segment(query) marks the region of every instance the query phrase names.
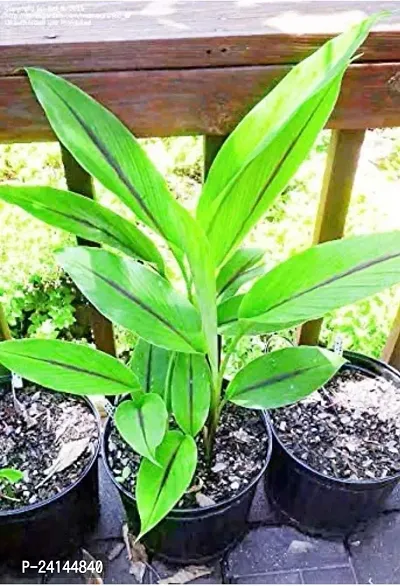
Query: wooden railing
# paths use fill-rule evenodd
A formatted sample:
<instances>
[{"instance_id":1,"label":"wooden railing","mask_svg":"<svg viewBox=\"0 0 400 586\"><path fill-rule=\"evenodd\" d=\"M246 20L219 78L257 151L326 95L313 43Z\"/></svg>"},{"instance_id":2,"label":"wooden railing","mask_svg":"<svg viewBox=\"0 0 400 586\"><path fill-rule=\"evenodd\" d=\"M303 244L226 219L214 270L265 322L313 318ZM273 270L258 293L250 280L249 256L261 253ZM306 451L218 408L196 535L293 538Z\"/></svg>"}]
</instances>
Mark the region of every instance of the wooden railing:
<instances>
[{"instance_id":1,"label":"wooden railing","mask_svg":"<svg viewBox=\"0 0 400 586\"><path fill-rule=\"evenodd\" d=\"M40 66L62 75L78 85L116 113L139 136L167 136L183 134L200 134L205 136L204 168L206 173L225 137L249 109L290 70L292 65L308 55L326 40L363 16L379 9L396 10L398 1L281 1L211 0L199 2L134 0L130 2L7 2L0 5L0 142L17 142L55 140L54 135L33 95L22 70L24 66ZM366 129L400 126L400 14L394 14L374 29L362 49L361 56L348 68L337 105L327 126L333 128L314 235L314 242L322 242L342 237L358 160ZM69 189L93 197L91 178L63 149L63 161ZM115 349L111 324L93 309L92 320L96 343L103 350L113 353ZM384 351L384 359L400 368L400 309ZM317 343L322 322L318 320L304 325L299 335L301 343Z\"/></svg>"}]
</instances>

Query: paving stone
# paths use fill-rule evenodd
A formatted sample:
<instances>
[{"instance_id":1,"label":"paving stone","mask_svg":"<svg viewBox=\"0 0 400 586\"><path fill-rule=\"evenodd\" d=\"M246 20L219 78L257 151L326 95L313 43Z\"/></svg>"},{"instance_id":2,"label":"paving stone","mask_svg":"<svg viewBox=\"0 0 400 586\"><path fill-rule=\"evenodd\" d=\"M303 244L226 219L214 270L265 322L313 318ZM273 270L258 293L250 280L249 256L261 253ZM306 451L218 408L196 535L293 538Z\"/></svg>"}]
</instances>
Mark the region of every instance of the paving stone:
<instances>
[{"instance_id":1,"label":"paving stone","mask_svg":"<svg viewBox=\"0 0 400 586\"><path fill-rule=\"evenodd\" d=\"M263 479L258 483L256 491L250 510L248 518L248 523L255 523L259 522L271 524L277 524L281 522L281 517L278 511L274 509L265 495L264 484Z\"/></svg>"},{"instance_id":2,"label":"paving stone","mask_svg":"<svg viewBox=\"0 0 400 586\"><path fill-rule=\"evenodd\" d=\"M155 558L152 562L153 571L151 578L152 583L157 584L159 580L171 577L181 569L185 569L186 567L169 564ZM212 569L211 573L203 576L191 581L192 584L218 584L222 583L222 575L220 562L216 562L211 564L201 564Z\"/></svg>"},{"instance_id":3,"label":"paving stone","mask_svg":"<svg viewBox=\"0 0 400 586\"><path fill-rule=\"evenodd\" d=\"M354 574L350 566L344 566L346 567L332 568L322 568L306 570L302 570L303 579L305 584L355 584L356 582Z\"/></svg>"},{"instance_id":4,"label":"paving stone","mask_svg":"<svg viewBox=\"0 0 400 586\"><path fill-rule=\"evenodd\" d=\"M99 458L99 484L100 502L101 506L100 511L100 518L97 527L92 535L92 539L105 539L120 538L122 534L122 526L125 521L125 512L118 491L108 476L103 463L102 458Z\"/></svg>"},{"instance_id":5,"label":"paving stone","mask_svg":"<svg viewBox=\"0 0 400 586\"><path fill-rule=\"evenodd\" d=\"M37 584L42 582L42 576L40 576L35 572L31 571L23 574L17 570L11 569L5 566L0 566L0 584Z\"/></svg>"},{"instance_id":6,"label":"paving stone","mask_svg":"<svg viewBox=\"0 0 400 586\"><path fill-rule=\"evenodd\" d=\"M69 573L66 569L59 572L55 572L53 573L49 572L44 575L43 578L44 583L51 584L85 584L86 582L84 574L74 571L69 571ZM65 563L69 563L71 567L74 562L79 563L82 559L82 554L80 549L77 553L66 560L64 559Z\"/></svg>"},{"instance_id":7,"label":"paving stone","mask_svg":"<svg viewBox=\"0 0 400 586\"><path fill-rule=\"evenodd\" d=\"M348 564L348 555L342 542L330 541L305 536L295 529L287 526L281 527L266 527L255 529L249 532L242 542L231 552L227 559L227 573L233 577L255 574L260 574L278 570L285 571L328 566L342 566Z\"/></svg>"},{"instance_id":8,"label":"paving stone","mask_svg":"<svg viewBox=\"0 0 400 586\"><path fill-rule=\"evenodd\" d=\"M358 581L361 583L376 583L387 584L400 583L400 513L388 513L380 516L375 522L368 525L364 531L352 535L349 540L349 544L353 563Z\"/></svg>"},{"instance_id":9,"label":"paving stone","mask_svg":"<svg viewBox=\"0 0 400 586\"><path fill-rule=\"evenodd\" d=\"M257 574L259 575L242 576L233 580L233 583L238 584L303 584L300 572L272 572L274 573Z\"/></svg>"},{"instance_id":10,"label":"paving stone","mask_svg":"<svg viewBox=\"0 0 400 586\"><path fill-rule=\"evenodd\" d=\"M89 553L97 560L102 560L104 569L103 576L103 580L105 584L116 584L120 583L125 584L135 584L139 583L130 572L130 565L125 547L116 549L116 546L122 544L121 539L109 539L105 540L100 540L92 541L88 546ZM115 553L117 550L117 555L110 560L109 557L111 553Z\"/></svg>"}]
</instances>

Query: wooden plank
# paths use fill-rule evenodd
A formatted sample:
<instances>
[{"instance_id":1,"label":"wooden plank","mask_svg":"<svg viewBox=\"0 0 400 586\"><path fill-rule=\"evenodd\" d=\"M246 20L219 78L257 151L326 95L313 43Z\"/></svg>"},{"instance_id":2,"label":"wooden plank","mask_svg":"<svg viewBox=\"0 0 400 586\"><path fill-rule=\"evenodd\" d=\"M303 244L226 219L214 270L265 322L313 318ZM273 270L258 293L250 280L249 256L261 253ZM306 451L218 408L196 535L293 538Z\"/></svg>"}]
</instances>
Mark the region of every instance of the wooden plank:
<instances>
[{"instance_id":1,"label":"wooden plank","mask_svg":"<svg viewBox=\"0 0 400 586\"><path fill-rule=\"evenodd\" d=\"M387 340L382 356L383 360L387 362L396 368L400 370L400 306L393 324L392 329Z\"/></svg>"},{"instance_id":2,"label":"wooden plank","mask_svg":"<svg viewBox=\"0 0 400 586\"><path fill-rule=\"evenodd\" d=\"M91 176L86 172L65 148L61 146L62 159L66 178L67 186L70 191L83 195L92 199L94 195L92 180ZM105 317L98 312L96 308L90 306L89 308L91 325L95 342L97 348L114 356L116 355L116 351L114 339L112 323ZM81 238L77 238L78 244L89 246L98 246L96 244Z\"/></svg>"},{"instance_id":3,"label":"wooden plank","mask_svg":"<svg viewBox=\"0 0 400 586\"><path fill-rule=\"evenodd\" d=\"M16 69L29 65L41 66L60 73L116 70L239 66L295 63L308 55L326 40L367 15L385 9L393 11L392 16L378 24L362 49L364 61L394 61L400 59L400 17L397 0L379 1L306 0L298 1L260 0L256 2L239 2L235 0L221 0L162 2L127 1L70 3L50 0L46 2L21 2L9 1L0 3L0 75L9 75Z\"/></svg>"},{"instance_id":4,"label":"wooden plank","mask_svg":"<svg viewBox=\"0 0 400 586\"><path fill-rule=\"evenodd\" d=\"M137 136L168 136L184 134L228 135L246 112L289 71L289 66L267 66L212 69L197 69L177 71L137 71L69 75L65 77L75 83L109 108L127 124ZM381 64L352 65L346 73L340 98L327 127L333 128L359 128L400 126L400 63L385 63ZM11 77L0 77L0 142L14 142L54 140L54 136L24 76Z\"/></svg>"},{"instance_id":5,"label":"wooden plank","mask_svg":"<svg viewBox=\"0 0 400 586\"><path fill-rule=\"evenodd\" d=\"M315 244L342 238L344 234L345 223L348 210L360 153L365 134L364 130L334 130L332 134L329 146L320 202L316 220L313 242ZM305 323L300 331L299 344L313 345L318 344L322 319Z\"/></svg>"}]
</instances>

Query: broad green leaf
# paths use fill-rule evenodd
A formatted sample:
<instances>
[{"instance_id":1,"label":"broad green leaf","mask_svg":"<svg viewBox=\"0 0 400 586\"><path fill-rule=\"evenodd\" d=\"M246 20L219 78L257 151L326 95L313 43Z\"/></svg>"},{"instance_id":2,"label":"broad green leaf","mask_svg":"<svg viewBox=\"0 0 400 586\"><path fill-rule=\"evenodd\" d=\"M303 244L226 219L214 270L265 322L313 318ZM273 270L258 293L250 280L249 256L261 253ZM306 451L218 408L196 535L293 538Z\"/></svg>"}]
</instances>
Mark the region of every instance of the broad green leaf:
<instances>
[{"instance_id":1,"label":"broad green leaf","mask_svg":"<svg viewBox=\"0 0 400 586\"><path fill-rule=\"evenodd\" d=\"M130 367L138 379L144 392L149 393L155 393L164 398L165 393L166 381L169 366L173 353L157 346L150 344L141 338L137 343L130 363Z\"/></svg>"},{"instance_id":2,"label":"broad green leaf","mask_svg":"<svg viewBox=\"0 0 400 586\"><path fill-rule=\"evenodd\" d=\"M187 434L195 437L203 427L208 415L210 404L210 384L211 382L209 369L205 357L189 354L178 354L176 360L173 373L171 386L172 396L172 410L176 420L181 429Z\"/></svg>"},{"instance_id":3,"label":"broad green leaf","mask_svg":"<svg viewBox=\"0 0 400 586\"><path fill-rule=\"evenodd\" d=\"M20 186L2 185L0 189L0 199L20 207L37 218L51 225L68 231L79 237L116 248L129 255L153 264L163 273L164 269L163 259L152 241L146 236L133 224L89 198L70 192L57 189L50 187Z\"/></svg>"},{"instance_id":4,"label":"broad green leaf","mask_svg":"<svg viewBox=\"0 0 400 586\"><path fill-rule=\"evenodd\" d=\"M226 398L230 401L245 408L264 409L270 409L280 407L294 403L304 398L327 382L346 361L340 356L327 350L316 347L304 347L287 348L273 352L252 361L239 372L230 383L226 392Z\"/></svg>"},{"instance_id":5,"label":"broad green leaf","mask_svg":"<svg viewBox=\"0 0 400 586\"><path fill-rule=\"evenodd\" d=\"M230 298L218 305L218 332L226 336L235 336L240 332L244 335L255 335L265 333L266 328L265 324L254 321L246 320L240 320L238 315L240 307L244 297L244 293Z\"/></svg>"},{"instance_id":6,"label":"broad green leaf","mask_svg":"<svg viewBox=\"0 0 400 586\"><path fill-rule=\"evenodd\" d=\"M240 306L244 298L243 294L229 298L218 305L218 331L223 334L230 335L232 331L237 330L238 324L238 314Z\"/></svg>"},{"instance_id":7,"label":"broad green leaf","mask_svg":"<svg viewBox=\"0 0 400 586\"><path fill-rule=\"evenodd\" d=\"M254 267L242 273L235 279L231 285L224 290L220 297L220 303L230 298L236 294L244 284L249 283L259 277L265 274L266 268L264 264L263 265Z\"/></svg>"},{"instance_id":8,"label":"broad green leaf","mask_svg":"<svg viewBox=\"0 0 400 586\"><path fill-rule=\"evenodd\" d=\"M139 539L159 523L171 510L181 498L191 483L197 465L197 448L194 439L190 436L176 430L167 432L162 444L156 449L156 460L162 466L157 466L146 459L142 460L138 474L135 494L141 521L141 529Z\"/></svg>"},{"instance_id":9,"label":"broad green leaf","mask_svg":"<svg viewBox=\"0 0 400 586\"><path fill-rule=\"evenodd\" d=\"M381 15L374 15L323 45L319 50L293 68L287 76L261 101L244 118L222 146L209 172L198 207L197 216L208 236L217 266L232 254L243 238L264 213L270 204L286 185L310 150L318 134L328 119L338 96L342 76L354 53L365 39L370 29Z\"/></svg>"},{"instance_id":10,"label":"broad green leaf","mask_svg":"<svg viewBox=\"0 0 400 586\"><path fill-rule=\"evenodd\" d=\"M239 310L239 317L244 320L264 322L266 332L281 330L322 316L326 313L342 306L350 304L400 282L400 231L382 234L366 235L330 242L315 246L293 257L277 266L256 282L244 297Z\"/></svg>"},{"instance_id":11,"label":"broad green leaf","mask_svg":"<svg viewBox=\"0 0 400 586\"><path fill-rule=\"evenodd\" d=\"M168 419L168 413L162 399L159 395L152 393L135 393L132 400L126 400L119 404L115 412L114 418L117 429L124 440L137 452L149 460L158 465L155 455L155 450L162 441L166 432Z\"/></svg>"},{"instance_id":12,"label":"broad green leaf","mask_svg":"<svg viewBox=\"0 0 400 586\"><path fill-rule=\"evenodd\" d=\"M217 279L217 291L218 295L224 294L235 282L241 275L263 260L264 250L259 248L242 248L237 250L224 266L220 270Z\"/></svg>"},{"instance_id":13,"label":"broad green leaf","mask_svg":"<svg viewBox=\"0 0 400 586\"><path fill-rule=\"evenodd\" d=\"M0 343L0 363L19 375L42 386L58 391L79 395L116 395L133 392L140 389L138 381L133 372L118 360L102 352L89 347L74 343L55 340L27 339L23 340L7 341Z\"/></svg>"},{"instance_id":14,"label":"broad green leaf","mask_svg":"<svg viewBox=\"0 0 400 586\"><path fill-rule=\"evenodd\" d=\"M184 296L174 290L168 281L147 267L126 257L122 257L105 250L81 247L66 248L56 255L62 266L93 305L104 315L114 322L134 332L151 343L168 349L184 352L204 352L205 348L200 317L197 311Z\"/></svg>"},{"instance_id":15,"label":"broad green leaf","mask_svg":"<svg viewBox=\"0 0 400 586\"><path fill-rule=\"evenodd\" d=\"M2 468L4 469L0 469L0 485L2 480L4 480L12 484L14 484L18 482L23 479L24 476L22 472L18 470L10 468Z\"/></svg>"},{"instance_id":16,"label":"broad green leaf","mask_svg":"<svg viewBox=\"0 0 400 586\"><path fill-rule=\"evenodd\" d=\"M172 196L163 177L151 162L137 140L116 116L78 88L60 77L38 68L26 68L34 92L60 142L67 148L82 167L122 200L140 219L162 235L176 255L186 254L191 268L210 360L215 374L217 366L217 321L215 301L215 274L207 239L202 229L190 215Z\"/></svg>"},{"instance_id":17,"label":"broad green leaf","mask_svg":"<svg viewBox=\"0 0 400 586\"><path fill-rule=\"evenodd\" d=\"M42 69L34 68L26 68L34 92L45 112L50 124L58 138L85 170L96 178L108 189L117 195L140 219L162 235L168 241L181 247L175 211L180 208L170 192L163 177L152 163L134 136L115 115L77 87L62 78Z\"/></svg>"}]
</instances>

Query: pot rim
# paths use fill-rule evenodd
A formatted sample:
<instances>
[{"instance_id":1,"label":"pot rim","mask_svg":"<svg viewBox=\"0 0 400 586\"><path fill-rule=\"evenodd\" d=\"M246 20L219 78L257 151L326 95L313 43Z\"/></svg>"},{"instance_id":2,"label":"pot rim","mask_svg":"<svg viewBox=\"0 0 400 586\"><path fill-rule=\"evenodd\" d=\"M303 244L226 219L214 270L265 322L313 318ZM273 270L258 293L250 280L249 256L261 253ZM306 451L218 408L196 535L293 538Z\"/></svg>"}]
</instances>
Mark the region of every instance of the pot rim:
<instances>
[{"instance_id":1,"label":"pot rim","mask_svg":"<svg viewBox=\"0 0 400 586\"><path fill-rule=\"evenodd\" d=\"M270 462L273 442L271 421L266 411L259 410L261 419L264 425L268 440L268 444L266 452L266 458L264 464L258 474L241 490L234 495L209 506L192 508L174 508L170 510L165 518L171 515L175 514L181 517L188 515L199 515L199 513L212 513L224 509L239 499L258 483L264 474ZM101 440L101 452L105 469L109 477L118 490L131 500L136 503L136 497L132 494L116 481L107 461L106 446L106 435L108 439L108 432L110 425L112 416L109 416L106 421L104 427Z\"/></svg>"},{"instance_id":2,"label":"pot rim","mask_svg":"<svg viewBox=\"0 0 400 586\"><path fill-rule=\"evenodd\" d=\"M375 488L380 485L381 486L392 483L400 479L400 470L397 474L383 478L350 480L338 478L319 472L300 459L283 444L276 430L269 412L267 410L266 416L269 421L273 437L277 442L283 451L295 461L298 465L314 475L318 478L331 481L332 483L345 485L354 487L365 488L369 486ZM344 351L343 355L349 359L350 364L344 365L341 369L349 368L367 372L375 377L378 375L370 370L369 372L366 366L361 366L352 362L361 359L366 362L372 362L381 368L388 371L398 379L400 389L400 373L393 367L380 360L361 353L350 351Z\"/></svg>"},{"instance_id":3,"label":"pot rim","mask_svg":"<svg viewBox=\"0 0 400 586\"><path fill-rule=\"evenodd\" d=\"M19 515L23 515L30 512L52 504L53 503L64 496L71 491L75 489L85 476L90 472L98 457L101 445L101 421L99 413L94 404L89 397L85 396L79 397L85 402L94 416L96 421L98 433L97 444L91 459L74 483L68 486L59 493L39 502L21 507L16 509L0 511L0 518L10 517ZM42 387L47 393L52 391ZM69 393L63 393L67 395Z\"/></svg>"}]
</instances>

